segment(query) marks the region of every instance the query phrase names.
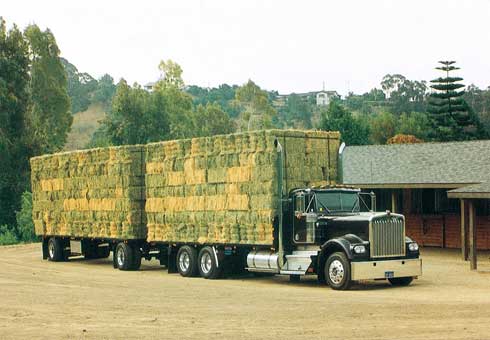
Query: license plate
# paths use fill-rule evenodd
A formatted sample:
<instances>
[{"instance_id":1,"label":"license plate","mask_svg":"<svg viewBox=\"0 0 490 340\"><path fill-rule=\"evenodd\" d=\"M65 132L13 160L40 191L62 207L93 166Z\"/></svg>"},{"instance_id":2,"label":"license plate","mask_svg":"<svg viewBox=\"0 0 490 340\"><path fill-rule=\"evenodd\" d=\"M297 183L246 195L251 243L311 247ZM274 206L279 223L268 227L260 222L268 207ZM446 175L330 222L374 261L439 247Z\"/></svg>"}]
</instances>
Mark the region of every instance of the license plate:
<instances>
[{"instance_id":1,"label":"license plate","mask_svg":"<svg viewBox=\"0 0 490 340\"><path fill-rule=\"evenodd\" d=\"M385 271L385 278L393 278L394 276L394 272L392 271Z\"/></svg>"}]
</instances>

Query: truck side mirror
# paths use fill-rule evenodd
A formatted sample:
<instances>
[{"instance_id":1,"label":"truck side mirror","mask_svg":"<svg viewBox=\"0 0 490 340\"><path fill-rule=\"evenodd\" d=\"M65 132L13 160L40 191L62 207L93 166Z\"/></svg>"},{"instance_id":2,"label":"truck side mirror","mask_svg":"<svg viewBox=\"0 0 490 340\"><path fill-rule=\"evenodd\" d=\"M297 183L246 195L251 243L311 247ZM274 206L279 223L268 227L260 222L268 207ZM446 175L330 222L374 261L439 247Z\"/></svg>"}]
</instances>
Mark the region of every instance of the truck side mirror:
<instances>
[{"instance_id":1,"label":"truck side mirror","mask_svg":"<svg viewBox=\"0 0 490 340\"><path fill-rule=\"evenodd\" d=\"M302 194L298 194L295 198L295 212L298 213L304 213L306 208L305 205L305 196Z\"/></svg>"}]
</instances>

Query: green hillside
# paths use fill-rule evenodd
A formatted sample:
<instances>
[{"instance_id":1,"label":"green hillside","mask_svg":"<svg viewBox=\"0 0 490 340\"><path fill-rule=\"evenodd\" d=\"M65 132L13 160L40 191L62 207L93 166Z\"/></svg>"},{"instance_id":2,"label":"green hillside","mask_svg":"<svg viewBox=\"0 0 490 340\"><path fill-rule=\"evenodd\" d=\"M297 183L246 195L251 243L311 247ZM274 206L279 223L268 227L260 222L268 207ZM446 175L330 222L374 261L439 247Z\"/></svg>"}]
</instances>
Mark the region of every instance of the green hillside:
<instances>
[{"instance_id":1,"label":"green hillside","mask_svg":"<svg viewBox=\"0 0 490 340\"><path fill-rule=\"evenodd\" d=\"M99 126L101 121L105 116L105 109L103 104L99 103L89 104L88 109L84 111L75 113L73 116L73 122L71 130L68 135L67 142L63 150L73 150L85 148L95 131Z\"/></svg>"}]
</instances>

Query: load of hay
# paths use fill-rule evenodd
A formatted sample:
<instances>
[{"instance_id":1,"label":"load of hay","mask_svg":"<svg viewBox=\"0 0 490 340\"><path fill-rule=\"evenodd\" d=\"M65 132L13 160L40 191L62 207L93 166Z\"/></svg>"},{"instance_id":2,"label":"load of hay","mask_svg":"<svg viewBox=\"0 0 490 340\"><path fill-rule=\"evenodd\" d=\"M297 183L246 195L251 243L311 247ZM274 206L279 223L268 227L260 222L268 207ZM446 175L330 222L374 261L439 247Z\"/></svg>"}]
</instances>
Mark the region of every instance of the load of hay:
<instances>
[{"instance_id":1,"label":"load of hay","mask_svg":"<svg viewBox=\"0 0 490 340\"><path fill-rule=\"evenodd\" d=\"M147 231L144 210L145 197L144 180L144 146L127 146L94 149L61 153L31 158L33 205L33 217L36 235L49 235L102 238L145 239Z\"/></svg>"},{"instance_id":2,"label":"load of hay","mask_svg":"<svg viewBox=\"0 0 490 340\"><path fill-rule=\"evenodd\" d=\"M262 245L272 245L274 219L277 218L278 200L277 185L278 181L276 139L282 145L285 152L284 163L284 194L294 188L332 183L337 177L337 153L339 146L339 133L333 132L282 130L268 130L211 137L154 143L146 145L146 214L148 225L148 241L245 244Z\"/></svg>"},{"instance_id":3,"label":"load of hay","mask_svg":"<svg viewBox=\"0 0 490 340\"><path fill-rule=\"evenodd\" d=\"M284 195L294 188L332 184L337 176L337 154L339 146L339 133L333 132L284 130L269 130L154 143L146 145L102 148L62 153L31 158L33 202L33 218L37 235L51 235L98 238L131 239L166 242L226 243L258 245L271 245L273 241L274 222L278 213L278 153L274 142L279 141L284 151L283 174Z\"/></svg>"}]
</instances>

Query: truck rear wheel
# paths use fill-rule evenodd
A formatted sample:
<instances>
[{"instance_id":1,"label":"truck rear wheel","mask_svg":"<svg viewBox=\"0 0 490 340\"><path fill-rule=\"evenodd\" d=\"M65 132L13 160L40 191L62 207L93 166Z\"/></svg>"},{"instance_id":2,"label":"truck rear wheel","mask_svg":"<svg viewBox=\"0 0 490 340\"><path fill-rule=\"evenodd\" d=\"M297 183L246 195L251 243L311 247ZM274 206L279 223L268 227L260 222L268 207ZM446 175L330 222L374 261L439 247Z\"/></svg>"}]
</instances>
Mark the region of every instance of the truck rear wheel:
<instances>
[{"instance_id":1,"label":"truck rear wheel","mask_svg":"<svg viewBox=\"0 0 490 340\"><path fill-rule=\"evenodd\" d=\"M413 281L413 277L402 277L398 278L390 278L388 279L390 283L394 286L407 286Z\"/></svg>"},{"instance_id":2,"label":"truck rear wheel","mask_svg":"<svg viewBox=\"0 0 490 340\"><path fill-rule=\"evenodd\" d=\"M53 237L51 237L48 241L48 259L51 261L56 262L63 261L65 257L64 255L64 251L62 243L60 239Z\"/></svg>"},{"instance_id":3,"label":"truck rear wheel","mask_svg":"<svg viewBox=\"0 0 490 340\"><path fill-rule=\"evenodd\" d=\"M351 277L350 264L346 256L343 252L335 252L329 256L325 264L324 273L325 271L325 278L328 285L332 288L336 290L346 290L350 288L351 282Z\"/></svg>"},{"instance_id":4,"label":"truck rear wheel","mask_svg":"<svg viewBox=\"0 0 490 340\"><path fill-rule=\"evenodd\" d=\"M119 270L138 270L141 264L141 253L138 249L134 248L129 245L122 242L117 245L114 253L115 261L116 265Z\"/></svg>"},{"instance_id":5,"label":"truck rear wheel","mask_svg":"<svg viewBox=\"0 0 490 340\"><path fill-rule=\"evenodd\" d=\"M178 251L176 258L176 263L178 271L183 277L189 277L196 276L198 272L198 267L197 263L198 257L197 250L190 246L182 246Z\"/></svg>"},{"instance_id":6,"label":"truck rear wheel","mask_svg":"<svg viewBox=\"0 0 490 340\"><path fill-rule=\"evenodd\" d=\"M222 272L222 266L218 266L213 249L209 245L200 250L198 257L198 268L200 276L206 279L216 279L220 277Z\"/></svg>"}]
</instances>

